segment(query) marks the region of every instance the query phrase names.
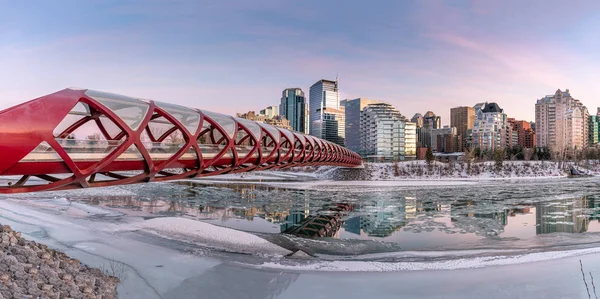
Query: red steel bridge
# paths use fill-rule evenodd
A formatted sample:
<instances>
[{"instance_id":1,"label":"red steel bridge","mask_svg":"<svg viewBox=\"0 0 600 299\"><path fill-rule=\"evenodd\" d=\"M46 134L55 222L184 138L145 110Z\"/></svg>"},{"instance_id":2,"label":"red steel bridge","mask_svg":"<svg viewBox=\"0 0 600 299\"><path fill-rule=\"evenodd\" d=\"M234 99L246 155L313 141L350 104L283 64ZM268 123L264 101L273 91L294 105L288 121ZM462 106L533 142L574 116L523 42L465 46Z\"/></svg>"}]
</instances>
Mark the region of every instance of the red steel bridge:
<instances>
[{"instance_id":1,"label":"red steel bridge","mask_svg":"<svg viewBox=\"0 0 600 299\"><path fill-rule=\"evenodd\" d=\"M182 106L86 89L67 89L0 111L0 193L14 193L109 186L144 182L173 180L258 170L279 169L297 166L326 165L352 167L361 165L362 161L359 155L343 147L321 139L265 124Z\"/></svg>"}]
</instances>

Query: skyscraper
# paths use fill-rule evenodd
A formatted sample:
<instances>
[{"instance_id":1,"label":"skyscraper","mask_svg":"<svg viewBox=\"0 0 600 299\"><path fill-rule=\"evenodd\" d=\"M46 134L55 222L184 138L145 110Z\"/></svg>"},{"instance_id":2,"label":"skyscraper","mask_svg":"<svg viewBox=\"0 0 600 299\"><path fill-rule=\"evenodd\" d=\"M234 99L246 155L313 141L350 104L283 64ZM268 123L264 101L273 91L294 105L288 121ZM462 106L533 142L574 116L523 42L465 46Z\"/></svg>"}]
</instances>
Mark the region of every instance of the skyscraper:
<instances>
[{"instance_id":1,"label":"skyscraper","mask_svg":"<svg viewBox=\"0 0 600 299\"><path fill-rule=\"evenodd\" d=\"M338 86L338 82L324 79L321 79L311 86L309 95L310 97L310 135L312 135L339 144L343 146L345 137L345 120L345 113L340 106Z\"/></svg>"},{"instance_id":2,"label":"skyscraper","mask_svg":"<svg viewBox=\"0 0 600 299\"><path fill-rule=\"evenodd\" d=\"M463 106L459 107L451 108L451 119L450 126L456 128L459 141L458 147L458 151L463 151L466 146L467 136L467 131L474 128L473 127L475 119L475 110L473 107Z\"/></svg>"},{"instance_id":3,"label":"skyscraper","mask_svg":"<svg viewBox=\"0 0 600 299\"><path fill-rule=\"evenodd\" d=\"M345 107L345 144L347 148L357 153L361 154L362 150L360 147L360 118L361 112L367 105L371 104L378 103L378 101L366 99L367 98L356 98L358 99L344 100L343 106Z\"/></svg>"},{"instance_id":4,"label":"skyscraper","mask_svg":"<svg viewBox=\"0 0 600 299\"><path fill-rule=\"evenodd\" d=\"M578 100L572 97L568 89L563 92L559 89L552 95L548 95L541 99L537 100L535 105L536 121L536 139L537 147L549 147L554 151L560 153L567 149L581 149L588 146L589 113L586 107Z\"/></svg>"},{"instance_id":5,"label":"skyscraper","mask_svg":"<svg viewBox=\"0 0 600 299\"><path fill-rule=\"evenodd\" d=\"M289 120L293 130L307 134L308 132L308 105L303 91L299 88L288 88L283 91L279 107L279 114L283 116Z\"/></svg>"}]
</instances>

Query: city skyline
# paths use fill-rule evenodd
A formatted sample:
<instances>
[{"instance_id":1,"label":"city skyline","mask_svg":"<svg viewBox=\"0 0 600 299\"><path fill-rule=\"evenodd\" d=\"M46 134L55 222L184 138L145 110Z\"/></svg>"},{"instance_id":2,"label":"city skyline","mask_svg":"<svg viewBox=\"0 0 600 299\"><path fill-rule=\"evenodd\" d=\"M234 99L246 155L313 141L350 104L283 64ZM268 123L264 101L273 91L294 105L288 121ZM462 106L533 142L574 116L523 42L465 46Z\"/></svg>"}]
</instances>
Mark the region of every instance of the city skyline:
<instances>
[{"instance_id":1,"label":"city skyline","mask_svg":"<svg viewBox=\"0 0 600 299\"><path fill-rule=\"evenodd\" d=\"M389 2L384 5L367 5L354 3L329 2L320 10L313 9L318 3L310 1L299 3L225 1L209 5L184 0L175 4L149 2L142 7L131 2L76 2L48 3L39 1L34 10L26 3L0 4L0 63L4 66L0 72L0 109L70 86L77 86L128 94L231 114L276 104L282 89L293 85L308 91L313 81L340 75L340 100L367 97L392 104L406 116L430 110L441 116L443 125L450 124L450 108L487 101L499 103L511 117L533 121L534 109L518 109L523 103L531 104L558 89L568 89L588 107L598 107L600 88L595 82L594 70L600 66L595 57L600 47L594 33L600 27L599 2L531 1L526 7L515 1L496 2L462 1L417 1ZM547 22L548 16L568 15L571 22Z\"/></svg>"}]
</instances>

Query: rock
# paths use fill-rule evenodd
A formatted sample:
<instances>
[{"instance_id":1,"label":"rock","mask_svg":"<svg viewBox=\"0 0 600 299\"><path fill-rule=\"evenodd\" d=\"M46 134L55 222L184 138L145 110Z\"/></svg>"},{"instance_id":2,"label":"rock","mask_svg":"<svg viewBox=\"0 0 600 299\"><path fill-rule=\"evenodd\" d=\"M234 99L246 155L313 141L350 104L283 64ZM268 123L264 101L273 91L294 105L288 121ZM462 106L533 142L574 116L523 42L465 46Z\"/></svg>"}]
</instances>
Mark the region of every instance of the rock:
<instances>
[{"instance_id":1,"label":"rock","mask_svg":"<svg viewBox=\"0 0 600 299\"><path fill-rule=\"evenodd\" d=\"M16 257L14 256L8 256L6 257L5 257L3 262L5 262L9 265L15 265L19 263Z\"/></svg>"},{"instance_id":2,"label":"rock","mask_svg":"<svg viewBox=\"0 0 600 299\"><path fill-rule=\"evenodd\" d=\"M66 254L50 249L45 245L25 240L19 232L13 232L9 225L0 226L0 299L7 298L101 298L117 298L116 289L119 282L118 278L105 275L101 270L82 265L80 261L69 258Z\"/></svg>"}]
</instances>

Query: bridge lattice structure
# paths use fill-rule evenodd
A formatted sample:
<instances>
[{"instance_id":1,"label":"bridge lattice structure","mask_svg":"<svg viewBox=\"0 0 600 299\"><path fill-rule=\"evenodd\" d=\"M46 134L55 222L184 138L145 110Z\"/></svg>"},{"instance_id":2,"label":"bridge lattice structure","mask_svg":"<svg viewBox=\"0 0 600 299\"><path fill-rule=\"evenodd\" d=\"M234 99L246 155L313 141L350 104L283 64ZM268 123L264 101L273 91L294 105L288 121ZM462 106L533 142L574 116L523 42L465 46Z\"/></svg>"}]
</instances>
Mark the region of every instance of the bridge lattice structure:
<instances>
[{"instance_id":1,"label":"bridge lattice structure","mask_svg":"<svg viewBox=\"0 0 600 299\"><path fill-rule=\"evenodd\" d=\"M67 89L0 111L0 176L1 180L0 193L13 193L109 186L155 181L165 181L224 174L304 166L330 165L350 167L359 166L362 162L359 155L341 146L322 139L265 124L212 112L172 104L86 89Z\"/></svg>"}]
</instances>

